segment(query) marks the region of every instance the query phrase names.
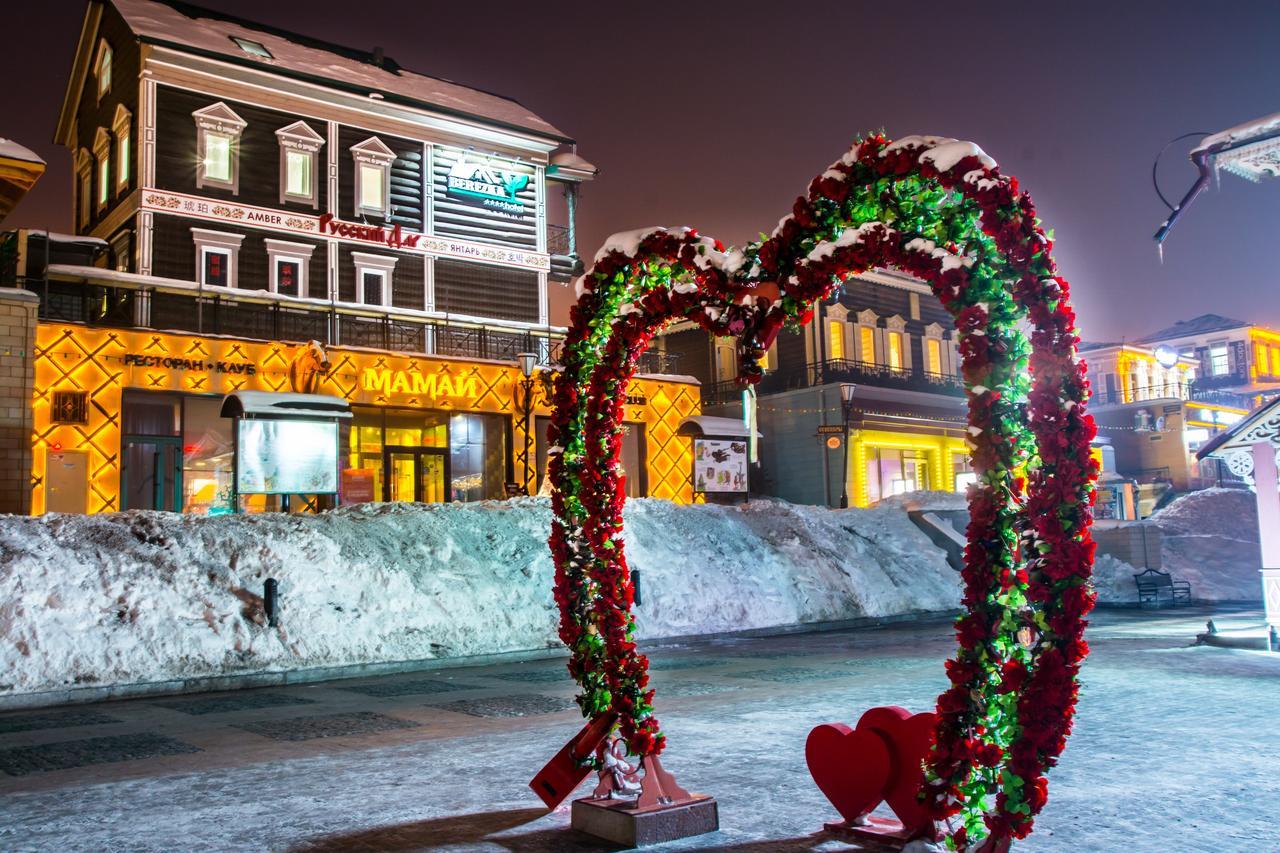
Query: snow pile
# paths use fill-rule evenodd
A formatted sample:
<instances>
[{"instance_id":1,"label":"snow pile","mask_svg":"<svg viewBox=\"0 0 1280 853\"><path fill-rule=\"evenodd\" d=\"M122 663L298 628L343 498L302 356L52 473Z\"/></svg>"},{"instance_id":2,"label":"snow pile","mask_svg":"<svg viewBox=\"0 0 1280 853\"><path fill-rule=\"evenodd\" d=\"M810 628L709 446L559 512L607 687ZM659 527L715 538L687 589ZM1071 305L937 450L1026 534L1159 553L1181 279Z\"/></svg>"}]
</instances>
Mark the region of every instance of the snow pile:
<instances>
[{"instance_id":1,"label":"snow pile","mask_svg":"<svg viewBox=\"0 0 1280 853\"><path fill-rule=\"evenodd\" d=\"M1158 526L1161 532L1162 569L1177 579L1189 581L1194 599L1217 601L1258 601L1262 592L1259 570L1261 561L1255 494L1244 489L1207 489L1186 494L1151 516L1148 521ZM1137 599L1133 575L1141 570L1119 560L1099 555L1093 573L1101 601L1131 604Z\"/></svg>"},{"instance_id":2,"label":"snow pile","mask_svg":"<svg viewBox=\"0 0 1280 853\"><path fill-rule=\"evenodd\" d=\"M555 647L558 616L552 596L552 566L546 542L550 521L549 500L527 497L508 502L441 505L377 504L346 508L321 516L228 516L212 518L137 511L99 516L0 517L0 694L452 656ZM678 506L660 500L634 500L626 505L628 556L642 574L643 605L637 608L641 636L650 638L956 608L960 593L958 577L900 507L837 511L760 500L744 507ZM266 578L277 578L283 607L279 628L267 627L261 599Z\"/></svg>"}]
</instances>

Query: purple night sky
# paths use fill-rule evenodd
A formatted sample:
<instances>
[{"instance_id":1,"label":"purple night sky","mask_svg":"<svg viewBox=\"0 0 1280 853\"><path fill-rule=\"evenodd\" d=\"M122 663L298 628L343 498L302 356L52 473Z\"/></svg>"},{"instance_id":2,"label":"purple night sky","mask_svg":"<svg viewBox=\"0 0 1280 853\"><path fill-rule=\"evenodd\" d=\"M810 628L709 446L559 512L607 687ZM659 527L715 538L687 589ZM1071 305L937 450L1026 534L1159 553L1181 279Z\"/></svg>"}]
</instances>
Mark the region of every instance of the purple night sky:
<instances>
[{"instance_id":1,"label":"purple night sky","mask_svg":"<svg viewBox=\"0 0 1280 853\"><path fill-rule=\"evenodd\" d=\"M926 132L974 140L1032 192L1046 226L1055 230L1057 259L1071 283L1087 340L1129 339L1199 313L1213 312L1280 327L1277 263L1280 258L1280 185L1255 185L1224 174L1221 190L1205 194L1173 230L1161 265L1151 236L1166 214L1149 183L1152 158L1168 139L1188 131L1215 131L1280 110L1280 62L1275 61L1280 25L1272 3L888 3L691 3L683 4L342 2L207 0L226 12L358 48L380 45L403 66L515 97L579 141L579 153L602 169L600 178L584 190L580 214L580 252L589 257L610 232L658 224L688 225L737 245L771 229L798 193L862 131L883 127L891 136ZM10 38L1 57L0 132L46 157L50 171L3 225L71 230L71 156L50 142L85 5L75 0L46 0L9 9ZM1160 173L1166 195L1179 198L1195 177L1183 146L1168 152Z\"/></svg>"}]
</instances>

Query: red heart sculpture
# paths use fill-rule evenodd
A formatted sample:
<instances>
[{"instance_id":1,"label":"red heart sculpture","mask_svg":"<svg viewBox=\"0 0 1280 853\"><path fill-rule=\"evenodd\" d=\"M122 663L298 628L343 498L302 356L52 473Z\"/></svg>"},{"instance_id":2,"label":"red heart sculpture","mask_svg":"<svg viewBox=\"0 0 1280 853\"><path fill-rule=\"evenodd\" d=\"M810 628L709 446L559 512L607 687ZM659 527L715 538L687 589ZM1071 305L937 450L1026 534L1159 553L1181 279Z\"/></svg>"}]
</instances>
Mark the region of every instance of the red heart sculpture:
<instances>
[{"instance_id":1,"label":"red heart sculpture","mask_svg":"<svg viewBox=\"0 0 1280 853\"><path fill-rule=\"evenodd\" d=\"M923 784L923 763L933 743L937 714L930 711L913 715L905 709L895 706L871 708L859 720L856 730L874 732L884 738L892 759L884 799L903 826L913 836L933 825L928 809L916 798Z\"/></svg>"},{"instance_id":2,"label":"red heart sculpture","mask_svg":"<svg viewBox=\"0 0 1280 853\"><path fill-rule=\"evenodd\" d=\"M873 810L884 798L891 772L889 751L884 740L876 732L852 729L840 722L818 725L809 733L805 750L807 764L814 781L844 819L850 823Z\"/></svg>"}]
</instances>

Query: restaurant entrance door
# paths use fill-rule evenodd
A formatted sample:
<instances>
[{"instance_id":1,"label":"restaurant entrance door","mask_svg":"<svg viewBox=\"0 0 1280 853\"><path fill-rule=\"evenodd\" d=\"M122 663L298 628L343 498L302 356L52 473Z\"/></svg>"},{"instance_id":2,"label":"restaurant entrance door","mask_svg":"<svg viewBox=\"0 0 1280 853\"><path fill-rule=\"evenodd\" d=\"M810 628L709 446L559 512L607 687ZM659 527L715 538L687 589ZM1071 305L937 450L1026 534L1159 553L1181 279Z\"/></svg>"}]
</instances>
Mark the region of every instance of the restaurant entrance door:
<instances>
[{"instance_id":1,"label":"restaurant entrance door","mask_svg":"<svg viewBox=\"0 0 1280 853\"><path fill-rule=\"evenodd\" d=\"M407 446L386 446L383 453L383 501L444 502L450 501L449 478L449 455L447 449Z\"/></svg>"},{"instance_id":2,"label":"restaurant entrance door","mask_svg":"<svg viewBox=\"0 0 1280 853\"><path fill-rule=\"evenodd\" d=\"M121 479L122 509L142 509L182 512L183 453L182 438L175 436L126 436L122 442L123 460Z\"/></svg>"}]
</instances>

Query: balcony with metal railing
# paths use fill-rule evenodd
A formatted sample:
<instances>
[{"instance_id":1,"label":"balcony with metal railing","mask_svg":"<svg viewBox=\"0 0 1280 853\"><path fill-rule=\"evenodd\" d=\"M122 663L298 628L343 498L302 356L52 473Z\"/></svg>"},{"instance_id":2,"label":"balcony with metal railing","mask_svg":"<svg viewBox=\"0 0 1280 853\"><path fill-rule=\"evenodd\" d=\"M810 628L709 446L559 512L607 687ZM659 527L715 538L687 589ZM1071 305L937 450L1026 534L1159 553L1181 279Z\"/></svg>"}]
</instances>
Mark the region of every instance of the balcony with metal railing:
<instances>
[{"instance_id":1,"label":"balcony with metal railing","mask_svg":"<svg viewBox=\"0 0 1280 853\"><path fill-rule=\"evenodd\" d=\"M56 266L50 278L17 282L40 297L39 318L47 322L67 322L118 328L139 328L287 342L318 341L325 344L474 359L514 361L520 353L533 352L545 363L554 364L559 361L562 328L436 315L390 308L370 308L276 295L269 292L206 287L169 280L147 281L142 277L86 269L76 273L58 272ZM640 356L637 373L677 375L680 356L654 350Z\"/></svg>"},{"instance_id":2,"label":"balcony with metal railing","mask_svg":"<svg viewBox=\"0 0 1280 853\"><path fill-rule=\"evenodd\" d=\"M904 368L846 359L832 359L825 362L807 364L799 368L767 372L756 387L757 394L768 394L827 384L850 382L862 385L938 394L955 397L964 396L963 384L959 376L930 372L918 367ZM734 379L703 386L703 402L708 405L721 404L737 399L743 389Z\"/></svg>"}]
</instances>

